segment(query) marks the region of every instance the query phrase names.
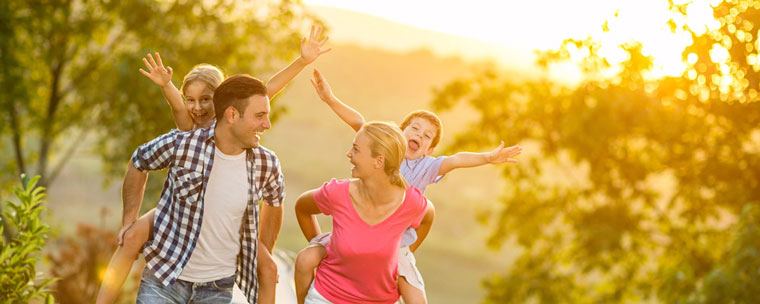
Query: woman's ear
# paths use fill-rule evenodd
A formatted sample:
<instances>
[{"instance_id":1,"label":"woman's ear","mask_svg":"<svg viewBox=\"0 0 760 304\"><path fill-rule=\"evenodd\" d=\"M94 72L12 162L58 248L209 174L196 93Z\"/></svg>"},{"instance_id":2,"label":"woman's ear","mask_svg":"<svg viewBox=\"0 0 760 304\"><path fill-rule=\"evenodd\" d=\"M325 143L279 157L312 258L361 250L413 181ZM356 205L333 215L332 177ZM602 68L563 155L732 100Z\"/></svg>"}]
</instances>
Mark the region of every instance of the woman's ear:
<instances>
[{"instance_id":1,"label":"woman's ear","mask_svg":"<svg viewBox=\"0 0 760 304\"><path fill-rule=\"evenodd\" d=\"M380 156L374 158L374 165L375 169L383 169L384 167L384 160L385 162L384 156L380 155Z\"/></svg>"}]
</instances>

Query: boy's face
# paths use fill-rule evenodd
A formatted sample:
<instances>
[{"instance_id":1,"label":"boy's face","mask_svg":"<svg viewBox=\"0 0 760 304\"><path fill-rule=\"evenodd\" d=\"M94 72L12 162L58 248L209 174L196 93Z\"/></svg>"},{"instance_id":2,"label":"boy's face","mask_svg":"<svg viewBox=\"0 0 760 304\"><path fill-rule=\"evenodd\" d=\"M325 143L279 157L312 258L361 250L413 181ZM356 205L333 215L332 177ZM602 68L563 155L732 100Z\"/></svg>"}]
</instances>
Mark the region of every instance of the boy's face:
<instances>
[{"instance_id":1,"label":"boy's face","mask_svg":"<svg viewBox=\"0 0 760 304\"><path fill-rule=\"evenodd\" d=\"M437 127L427 120L416 116L403 131L403 133L407 141L406 159L416 159L432 153L433 147L431 147L432 141L435 136L437 131Z\"/></svg>"}]
</instances>

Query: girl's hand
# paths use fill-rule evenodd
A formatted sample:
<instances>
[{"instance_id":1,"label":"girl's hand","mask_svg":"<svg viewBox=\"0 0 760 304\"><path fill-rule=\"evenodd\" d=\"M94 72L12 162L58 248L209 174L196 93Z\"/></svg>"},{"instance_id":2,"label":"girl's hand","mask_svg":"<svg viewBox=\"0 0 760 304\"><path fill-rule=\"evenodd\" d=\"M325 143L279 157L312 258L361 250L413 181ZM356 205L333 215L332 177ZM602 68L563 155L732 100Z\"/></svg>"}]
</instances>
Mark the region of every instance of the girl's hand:
<instances>
[{"instance_id":1,"label":"girl's hand","mask_svg":"<svg viewBox=\"0 0 760 304\"><path fill-rule=\"evenodd\" d=\"M164 67L160 56L158 52L154 52L157 60L154 60L153 56L149 53L142 59L148 71L146 71L140 68L140 73L147 77L157 85L163 88L165 86L170 82L173 74L173 69L170 67Z\"/></svg>"},{"instance_id":2,"label":"girl's hand","mask_svg":"<svg viewBox=\"0 0 760 304\"><path fill-rule=\"evenodd\" d=\"M301 41L301 56L305 61L308 64L312 62L317 59L320 55L325 53L331 50L330 48L326 49L322 49L328 38L326 37L320 41L318 40L322 33L323 29L320 25L312 26L310 35L308 39L304 37Z\"/></svg>"}]
</instances>

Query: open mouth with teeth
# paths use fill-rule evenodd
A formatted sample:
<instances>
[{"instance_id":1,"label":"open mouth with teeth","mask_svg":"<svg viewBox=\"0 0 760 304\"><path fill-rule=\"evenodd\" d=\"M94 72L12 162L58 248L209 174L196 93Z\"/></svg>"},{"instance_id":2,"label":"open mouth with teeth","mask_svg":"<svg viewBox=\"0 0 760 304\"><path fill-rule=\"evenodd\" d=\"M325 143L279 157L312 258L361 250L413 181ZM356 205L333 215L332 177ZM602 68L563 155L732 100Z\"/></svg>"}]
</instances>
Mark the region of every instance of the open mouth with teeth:
<instances>
[{"instance_id":1,"label":"open mouth with teeth","mask_svg":"<svg viewBox=\"0 0 760 304\"><path fill-rule=\"evenodd\" d=\"M192 112L191 115L193 119L194 119L196 123L201 123L205 122L210 119L211 119L211 115L207 112Z\"/></svg>"}]
</instances>

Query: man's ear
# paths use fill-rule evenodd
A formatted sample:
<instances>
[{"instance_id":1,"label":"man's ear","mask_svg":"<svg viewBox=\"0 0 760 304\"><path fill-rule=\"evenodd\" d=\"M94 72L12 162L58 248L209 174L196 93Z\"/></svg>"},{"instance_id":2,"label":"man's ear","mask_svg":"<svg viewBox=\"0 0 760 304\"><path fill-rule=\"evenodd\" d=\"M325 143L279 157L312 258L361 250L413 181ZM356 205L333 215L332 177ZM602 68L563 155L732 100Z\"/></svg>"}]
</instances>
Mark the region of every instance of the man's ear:
<instances>
[{"instance_id":1,"label":"man's ear","mask_svg":"<svg viewBox=\"0 0 760 304\"><path fill-rule=\"evenodd\" d=\"M239 112L233 107L235 106L228 106L223 113L224 113L224 118L226 122L230 124L234 123L238 118L239 120Z\"/></svg>"}]
</instances>

